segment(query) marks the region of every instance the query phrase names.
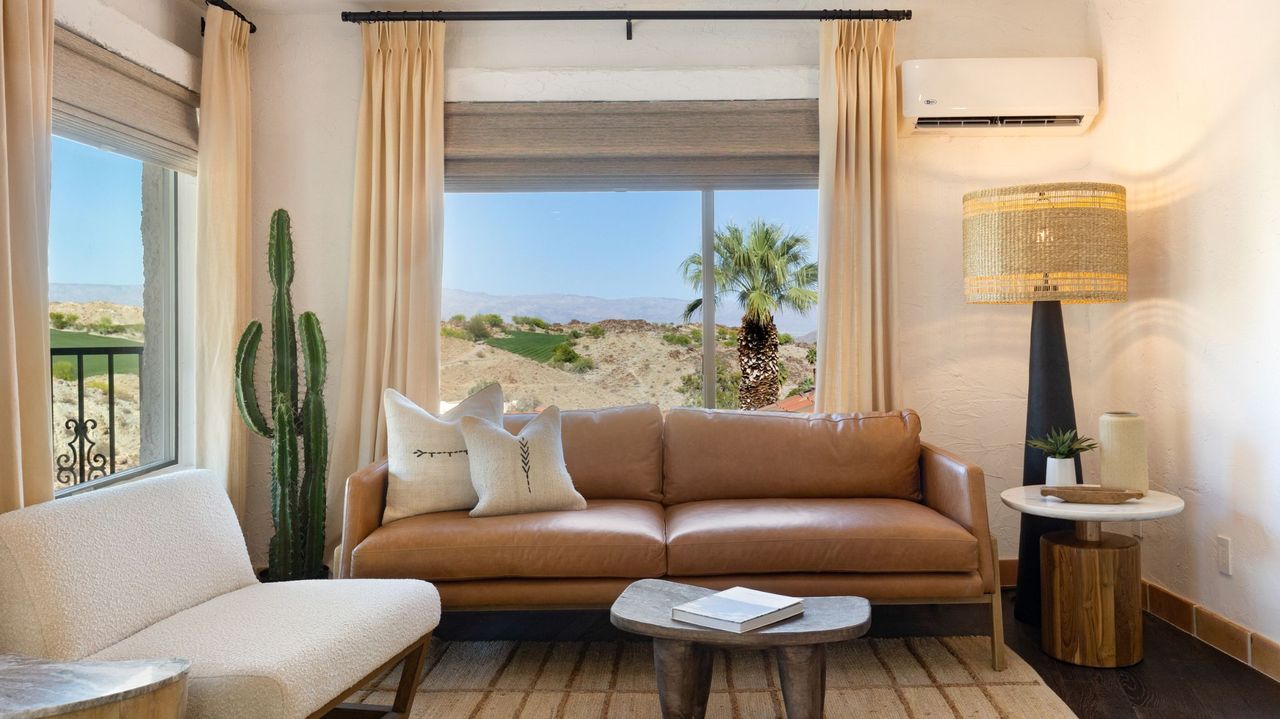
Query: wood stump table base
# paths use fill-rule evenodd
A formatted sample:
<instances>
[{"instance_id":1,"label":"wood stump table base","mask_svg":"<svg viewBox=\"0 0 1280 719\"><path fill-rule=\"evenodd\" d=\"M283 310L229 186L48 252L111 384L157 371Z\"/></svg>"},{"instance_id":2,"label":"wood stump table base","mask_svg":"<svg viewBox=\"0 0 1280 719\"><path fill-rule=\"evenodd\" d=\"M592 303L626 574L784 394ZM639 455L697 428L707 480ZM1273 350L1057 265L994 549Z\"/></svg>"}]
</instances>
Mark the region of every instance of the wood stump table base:
<instances>
[{"instance_id":1,"label":"wood stump table base","mask_svg":"<svg viewBox=\"0 0 1280 719\"><path fill-rule=\"evenodd\" d=\"M1046 533L1040 540L1042 601L1042 648L1050 656L1075 665L1104 668L1125 667L1142 660L1141 572L1139 543L1131 537L1101 531L1095 522L1079 522L1075 530Z\"/></svg>"},{"instance_id":2,"label":"wood stump table base","mask_svg":"<svg viewBox=\"0 0 1280 719\"><path fill-rule=\"evenodd\" d=\"M704 719L708 704L712 674L713 648L696 642L655 638L653 644L658 690L663 719ZM825 696L825 645L776 646L773 651L777 660L783 700L787 719L819 719L823 716Z\"/></svg>"}]
</instances>

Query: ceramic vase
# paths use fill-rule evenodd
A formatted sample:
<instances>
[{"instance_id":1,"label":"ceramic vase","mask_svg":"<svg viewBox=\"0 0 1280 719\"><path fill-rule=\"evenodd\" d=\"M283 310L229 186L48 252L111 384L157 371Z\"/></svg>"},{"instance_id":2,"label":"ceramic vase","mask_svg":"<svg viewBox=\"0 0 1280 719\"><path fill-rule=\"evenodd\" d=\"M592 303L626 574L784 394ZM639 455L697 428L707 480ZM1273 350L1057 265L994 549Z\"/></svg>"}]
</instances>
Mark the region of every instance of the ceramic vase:
<instances>
[{"instance_id":1,"label":"ceramic vase","mask_svg":"<svg viewBox=\"0 0 1280 719\"><path fill-rule=\"evenodd\" d=\"M1047 457L1046 462L1046 486L1067 486L1076 485L1075 459L1071 458Z\"/></svg>"},{"instance_id":2,"label":"ceramic vase","mask_svg":"<svg viewBox=\"0 0 1280 719\"><path fill-rule=\"evenodd\" d=\"M1107 412L1099 419L1099 436L1101 484L1104 488L1135 490L1140 491L1145 495L1149 488L1147 450L1144 418L1134 412Z\"/></svg>"}]
</instances>

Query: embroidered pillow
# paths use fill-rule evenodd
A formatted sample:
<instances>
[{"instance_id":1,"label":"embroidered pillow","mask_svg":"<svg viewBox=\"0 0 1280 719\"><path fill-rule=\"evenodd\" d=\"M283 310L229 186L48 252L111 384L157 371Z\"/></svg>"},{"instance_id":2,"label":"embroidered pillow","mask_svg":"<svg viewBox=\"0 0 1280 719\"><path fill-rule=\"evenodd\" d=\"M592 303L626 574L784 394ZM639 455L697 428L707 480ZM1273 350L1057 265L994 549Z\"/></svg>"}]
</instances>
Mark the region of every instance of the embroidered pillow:
<instances>
[{"instance_id":1,"label":"embroidered pillow","mask_svg":"<svg viewBox=\"0 0 1280 719\"><path fill-rule=\"evenodd\" d=\"M429 413L395 390L389 388L384 391L384 409L387 423L388 477L383 523L419 514L474 508L478 498L470 478L470 465L466 446L459 423L464 417L474 417L501 423L503 408L502 390L498 384L491 384L439 416Z\"/></svg>"},{"instance_id":2,"label":"embroidered pillow","mask_svg":"<svg viewBox=\"0 0 1280 719\"><path fill-rule=\"evenodd\" d=\"M479 501L469 515L476 517L518 514L545 511L586 509L586 500L576 490L565 465L561 435L560 410L552 405L531 421L514 437L498 423L472 416L461 418L461 426L471 462L471 479Z\"/></svg>"}]
</instances>

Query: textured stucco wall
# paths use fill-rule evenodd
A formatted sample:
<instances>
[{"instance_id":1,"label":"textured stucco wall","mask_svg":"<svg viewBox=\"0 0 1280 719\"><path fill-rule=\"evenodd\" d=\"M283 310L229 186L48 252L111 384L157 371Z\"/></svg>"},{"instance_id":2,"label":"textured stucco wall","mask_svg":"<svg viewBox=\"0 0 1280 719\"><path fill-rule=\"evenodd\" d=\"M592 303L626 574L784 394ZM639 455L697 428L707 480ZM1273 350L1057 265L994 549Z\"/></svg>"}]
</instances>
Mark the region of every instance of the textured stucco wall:
<instances>
[{"instance_id":1,"label":"textured stucco wall","mask_svg":"<svg viewBox=\"0 0 1280 719\"><path fill-rule=\"evenodd\" d=\"M960 288L960 197L965 191L989 185L1088 176L1090 140L1085 138L905 138L901 140L899 310L904 401L922 411L927 438L960 450L988 469L990 496L1019 481L1030 309L965 306ZM446 95L449 100L595 100L788 98L817 96L818 31L815 23L637 23L635 41L626 42L619 23L451 24L446 53ZM294 218L299 267L294 287L295 307L317 311L324 323L331 354L329 396L334 415L342 357L347 255L349 243L355 123L360 77L360 43L357 28L338 22L331 8L312 14L276 15L250 3L259 31L252 39L255 144L254 195L255 241L265 259L266 219L275 207L287 207ZM899 27L899 60L918 57L1089 55L1092 49L1084 3L1043 0L937 0L898 4L916 10L916 19ZM269 536L267 446L254 443L247 536L255 557L263 557ZM1088 355L1083 313L1068 312L1077 383L1083 384ZM992 500L992 515L1006 557L1015 554L1016 517ZM262 266L254 279L256 314L266 316L269 290ZM530 7L528 0L494 0L486 8ZM631 3L636 7L684 6L672 0ZM782 3L741 0L739 7L783 7ZM799 2L785 7L824 7L822 2ZM588 7L581 3L556 3L556 8ZM439 8L462 7L456 1L436 3ZM1083 415L1088 410L1083 396L1077 399Z\"/></svg>"},{"instance_id":2,"label":"textured stucco wall","mask_svg":"<svg viewBox=\"0 0 1280 719\"><path fill-rule=\"evenodd\" d=\"M1094 0L1089 31L1101 52L1107 110L1094 134L1096 172L1129 186L1132 292L1126 305L1091 308L1093 403L1099 409L1136 409L1148 418L1152 484L1185 498L1186 513L1143 526L1145 576L1272 638L1280 637L1280 457L1270 448L1280 428L1275 358L1280 355L1280 288L1274 280L1280 264L1280 140L1275 118L1280 110L1279 49L1280 5L1269 0L1233 2L1232 18L1205 18L1202 5L1188 0ZM1234 576L1217 572L1215 540L1220 533L1233 539Z\"/></svg>"}]
</instances>

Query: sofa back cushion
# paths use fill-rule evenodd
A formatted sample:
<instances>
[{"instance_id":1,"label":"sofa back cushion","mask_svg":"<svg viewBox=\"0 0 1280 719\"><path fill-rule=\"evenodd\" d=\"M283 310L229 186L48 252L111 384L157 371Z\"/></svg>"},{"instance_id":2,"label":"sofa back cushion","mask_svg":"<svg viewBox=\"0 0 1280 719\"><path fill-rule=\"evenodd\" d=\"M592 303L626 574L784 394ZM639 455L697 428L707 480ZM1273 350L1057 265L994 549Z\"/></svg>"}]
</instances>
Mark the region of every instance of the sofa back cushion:
<instances>
[{"instance_id":1,"label":"sofa back cushion","mask_svg":"<svg viewBox=\"0 0 1280 719\"><path fill-rule=\"evenodd\" d=\"M634 499L654 501L662 501L662 445L663 417L656 405L635 405L595 410L569 410L561 412L561 420L565 462L576 489L587 499ZM504 417L505 428L516 434L533 418L533 414L517 414Z\"/></svg>"},{"instance_id":2,"label":"sofa back cushion","mask_svg":"<svg viewBox=\"0 0 1280 719\"><path fill-rule=\"evenodd\" d=\"M240 529L223 485L205 470L188 470L57 500L0 515L0 652L69 660L84 658L176 613L226 593L257 583Z\"/></svg>"},{"instance_id":3,"label":"sofa back cushion","mask_svg":"<svg viewBox=\"0 0 1280 719\"><path fill-rule=\"evenodd\" d=\"M890 498L919 500L921 496L918 462L920 454L920 417L913 411L843 415L808 415L692 409L673 409L667 414L664 432L664 503L669 504L718 499L813 498Z\"/></svg>"}]
</instances>

